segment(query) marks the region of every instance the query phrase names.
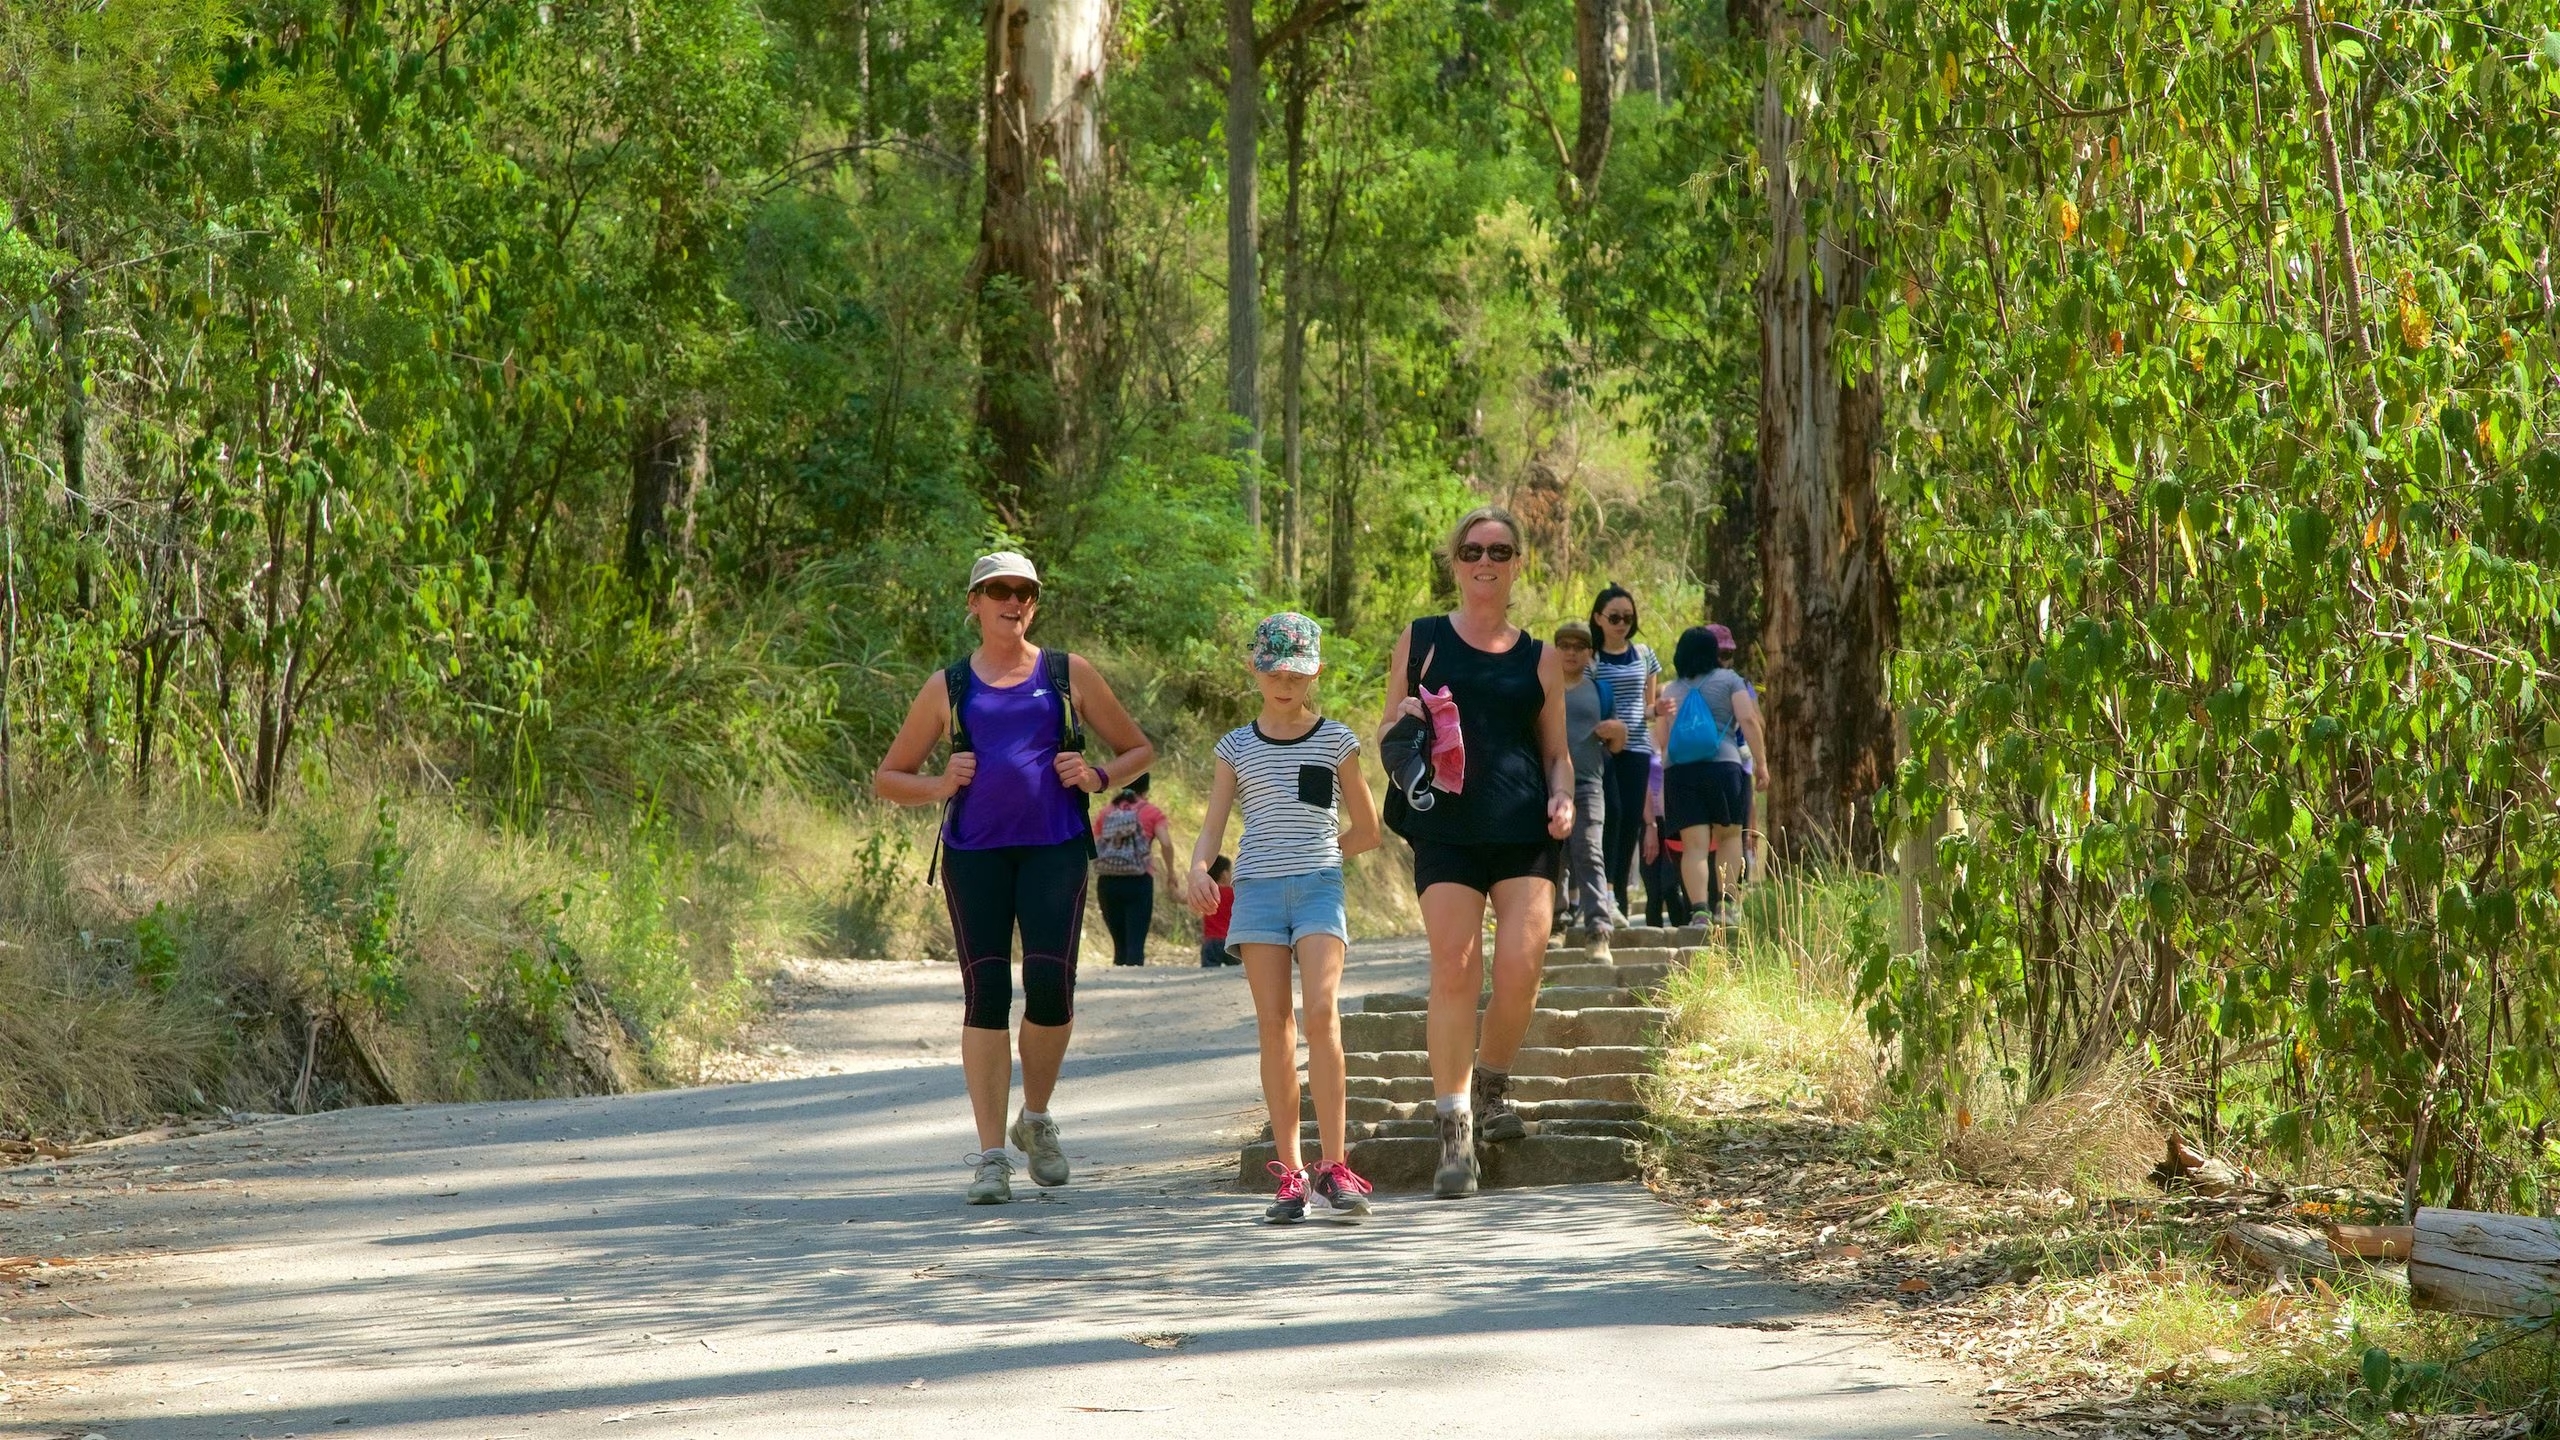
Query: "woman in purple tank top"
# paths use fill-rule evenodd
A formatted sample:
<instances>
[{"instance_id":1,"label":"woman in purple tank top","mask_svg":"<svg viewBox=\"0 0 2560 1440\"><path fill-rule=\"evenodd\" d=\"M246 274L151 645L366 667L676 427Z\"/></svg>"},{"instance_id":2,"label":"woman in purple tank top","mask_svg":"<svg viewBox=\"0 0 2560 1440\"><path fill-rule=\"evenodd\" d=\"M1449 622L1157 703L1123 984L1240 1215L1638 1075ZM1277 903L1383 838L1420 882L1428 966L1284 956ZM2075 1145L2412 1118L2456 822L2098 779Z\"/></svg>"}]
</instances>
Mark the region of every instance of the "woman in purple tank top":
<instances>
[{"instance_id":1,"label":"woman in purple tank top","mask_svg":"<svg viewBox=\"0 0 2560 1440\"><path fill-rule=\"evenodd\" d=\"M1049 1105L1072 1030L1074 983L1091 841L1086 827L1086 801L1147 771L1154 749L1088 660L1040 650L1027 639L1041 590L1035 567L1022 555L999 551L976 561L967 604L981 641L965 662L926 681L874 776L875 794L900 805L945 804L940 872L962 971L965 1010L961 1052L980 1148L966 1160L975 1168L969 1203L1004 1203L1011 1196L1008 1143L1026 1154L1032 1179L1044 1187L1067 1183L1069 1168ZM1021 935L1025 1005L1019 1045L1025 1106L1008 1130L1004 1122L1013 1060L1009 1039L1013 937ZM1080 721L1116 752L1104 765L1091 765L1080 751ZM922 773L933 747L948 734L954 749L940 775Z\"/></svg>"}]
</instances>

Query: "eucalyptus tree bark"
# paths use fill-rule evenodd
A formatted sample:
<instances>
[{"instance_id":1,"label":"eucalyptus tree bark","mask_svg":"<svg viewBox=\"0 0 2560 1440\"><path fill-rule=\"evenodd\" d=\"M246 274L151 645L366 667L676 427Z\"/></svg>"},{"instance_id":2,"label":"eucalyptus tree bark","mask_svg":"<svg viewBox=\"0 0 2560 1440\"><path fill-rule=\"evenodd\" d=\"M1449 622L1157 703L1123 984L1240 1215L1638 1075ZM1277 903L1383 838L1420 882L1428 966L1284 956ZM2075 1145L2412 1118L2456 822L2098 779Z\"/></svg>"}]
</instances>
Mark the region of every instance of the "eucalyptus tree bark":
<instances>
[{"instance_id":1,"label":"eucalyptus tree bark","mask_svg":"<svg viewBox=\"0 0 2560 1440\"><path fill-rule=\"evenodd\" d=\"M1309 77L1302 46L1293 47L1284 87L1285 194L1282 233L1284 273L1284 324L1281 361L1281 391L1284 495L1280 542L1281 570L1287 592L1295 597L1301 578L1304 514L1302 505L1303 399L1307 287L1302 221L1302 191Z\"/></svg>"},{"instance_id":2,"label":"eucalyptus tree bark","mask_svg":"<svg viewBox=\"0 0 2560 1440\"><path fill-rule=\"evenodd\" d=\"M986 174L977 275L981 358L979 420L989 439L991 495L1000 513L1019 521L1018 508L1070 462L1076 442L1075 399L1098 325L1098 304L1084 280L1099 253L1100 231L1094 212L1103 170L1100 111L1110 7L1106 0L987 0L984 86Z\"/></svg>"},{"instance_id":3,"label":"eucalyptus tree bark","mask_svg":"<svg viewBox=\"0 0 2560 1440\"><path fill-rule=\"evenodd\" d=\"M1575 0L1577 68L1579 110L1572 164L1577 200L1588 205L1595 194L1611 140L1613 103L1619 87L1615 52L1618 26L1617 0Z\"/></svg>"},{"instance_id":4,"label":"eucalyptus tree bark","mask_svg":"<svg viewBox=\"0 0 2560 1440\"><path fill-rule=\"evenodd\" d=\"M1762 636L1770 775L1765 827L1783 853L1836 844L1863 861L1878 858L1870 799L1889 775L1894 757L1892 717L1886 703L1885 660L1896 639L1896 607L1876 476L1882 396L1874 373L1844 374L1835 345L1839 315L1863 294L1871 261L1850 225L1860 199L1844 179L1804 169L1801 118L1788 109L1798 47L1819 56L1833 43L1826 24L1809 6L1771 6L1758 142L1766 161L1770 243L1760 284L1761 398L1756 496L1765 626Z\"/></svg>"},{"instance_id":5,"label":"eucalyptus tree bark","mask_svg":"<svg viewBox=\"0 0 2560 1440\"><path fill-rule=\"evenodd\" d=\"M1232 418L1231 447L1239 466L1242 505L1247 522L1258 534L1261 526L1261 417L1258 370L1261 344L1258 251L1258 138L1260 87L1253 0L1226 0L1228 82L1226 120L1228 219L1228 406Z\"/></svg>"}]
</instances>

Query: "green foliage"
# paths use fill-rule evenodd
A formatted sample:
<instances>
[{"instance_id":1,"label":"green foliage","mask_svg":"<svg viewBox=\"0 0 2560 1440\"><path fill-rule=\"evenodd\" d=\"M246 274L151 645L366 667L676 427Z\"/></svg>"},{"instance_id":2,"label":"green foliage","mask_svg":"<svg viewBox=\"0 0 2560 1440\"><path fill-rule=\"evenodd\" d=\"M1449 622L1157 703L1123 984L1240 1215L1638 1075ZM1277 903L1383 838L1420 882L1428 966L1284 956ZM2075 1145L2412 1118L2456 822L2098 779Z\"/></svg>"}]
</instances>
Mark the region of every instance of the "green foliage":
<instances>
[{"instance_id":1,"label":"green foliage","mask_svg":"<svg viewBox=\"0 0 2560 1440\"><path fill-rule=\"evenodd\" d=\"M1985 1044L2036 1088L2128 1043L2193 1070L2206 1089L2199 1123L2236 1122L2247 1140L2370 1144L2398 1171L2415 1145L2424 1195L2533 1204L2546 1178L2531 1137L2558 1101L2545 1036L2560 992L2549 730L2560 459L2550 429L2555 344L2546 253L2560 148L2560 69L2537 48L2548 19L2532 6L2334 5L2313 28L2330 104L2313 100L2292 7L1870 2L1844 10L1836 53L1789 52L1790 83L1837 98L1798 165L1854 176L1876 205L1852 230L1877 258L1850 343L1886 379L1909 616L1897 676L1913 745L1894 797L1908 824L1951 811L1924 953L1868 967L1874 1018L1920 1081ZM2227 1117L2217 1088L2231 1060L2258 1066ZM2345 190L2333 191L2323 147L2333 133ZM2341 261L2339 226L2353 229L2358 270Z\"/></svg>"},{"instance_id":2,"label":"green foliage","mask_svg":"<svg viewBox=\"0 0 2560 1440\"><path fill-rule=\"evenodd\" d=\"M318 953L323 987L338 997L358 1000L382 1017L396 1016L409 1000L410 934L400 895L410 856L400 840L395 814L387 797L378 802L361 857L351 864L337 859L331 834L308 821L301 829L294 878L301 900L307 932Z\"/></svg>"}]
</instances>

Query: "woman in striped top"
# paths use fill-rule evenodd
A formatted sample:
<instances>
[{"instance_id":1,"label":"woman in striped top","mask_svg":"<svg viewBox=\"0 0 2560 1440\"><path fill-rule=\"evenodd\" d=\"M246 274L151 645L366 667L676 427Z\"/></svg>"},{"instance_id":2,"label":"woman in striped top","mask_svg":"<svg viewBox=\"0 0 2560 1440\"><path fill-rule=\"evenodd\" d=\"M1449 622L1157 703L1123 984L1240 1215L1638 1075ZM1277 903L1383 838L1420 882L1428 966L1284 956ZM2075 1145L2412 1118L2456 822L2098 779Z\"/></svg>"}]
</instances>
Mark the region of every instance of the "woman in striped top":
<instances>
[{"instance_id":1,"label":"woman in striped top","mask_svg":"<svg viewBox=\"0 0 2560 1440\"><path fill-rule=\"evenodd\" d=\"M1288 612L1264 619L1255 634L1251 667L1264 700L1259 718L1218 741L1213 782L1191 870L1187 896L1196 912L1207 916L1220 899L1209 869L1220 850L1230 810L1241 802L1245 828L1233 862L1233 906L1226 943L1242 960L1257 1012L1262 1077L1276 1155L1269 1167L1280 1183L1267 1219L1290 1223L1314 1207L1348 1219L1367 1215L1369 1185L1347 1166L1347 1085L1336 998L1348 940L1341 862L1380 844L1380 822L1358 762L1359 740L1348 728L1315 712L1311 696L1320 664L1320 631L1309 617ZM1291 1010L1290 971L1295 958L1304 1003L1309 1085L1313 1092L1322 1159L1312 1168L1301 1166L1297 1041ZM1352 822L1346 836L1339 825L1345 808Z\"/></svg>"},{"instance_id":2,"label":"woman in striped top","mask_svg":"<svg viewBox=\"0 0 2560 1440\"><path fill-rule=\"evenodd\" d=\"M1610 755L1603 845L1607 877L1620 913L1629 913L1629 866L1642 834L1653 759L1647 725L1659 696L1661 664L1649 647L1633 642L1639 626L1636 602L1630 592L1613 582L1598 593L1591 607L1590 622L1598 644L1591 672L1608 686L1619 718L1629 732L1624 748Z\"/></svg>"}]
</instances>

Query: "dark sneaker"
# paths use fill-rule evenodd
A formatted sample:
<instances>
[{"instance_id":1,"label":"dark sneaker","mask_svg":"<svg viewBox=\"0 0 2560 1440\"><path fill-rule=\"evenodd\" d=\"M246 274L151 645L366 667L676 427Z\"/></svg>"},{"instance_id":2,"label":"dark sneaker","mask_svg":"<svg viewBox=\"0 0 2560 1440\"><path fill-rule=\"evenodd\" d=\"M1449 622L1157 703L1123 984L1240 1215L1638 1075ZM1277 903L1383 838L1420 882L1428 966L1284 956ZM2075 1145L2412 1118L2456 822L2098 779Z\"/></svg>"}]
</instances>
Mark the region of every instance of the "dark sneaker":
<instances>
[{"instance_id":1,"label":"dark sneaker","mask_svg":"<svg viewBox=\"0 0 2560 1440\"><path fill-rule=\"evenodd\" d=\"M1507 1094L1512 1082L1508 1072L1495 1071L1479 1065L1472 1070L1471 1099L1477 1137L1488 1144L1517 1140L1526 1136L1525 1123Z\"/></svg>"},{"instance_id":2,"label":"dark sneaker","mask_svg":"<svg viewBox=\"0 0 2560 1440\"><path fill-rule=\"evenodd\" d=\"M1026 1155L1029 1173L1035 1184L1045 1188L1066 1185L1070 1177L1069 1163L1063 1152L1059 1130L1053 1118L1045 1117L1035 1120L1019 1115L1009 1129L1008 1138L1013 1147Z\"/></svg>"},{"instance_id":3,"label":"dark sneaker","mask_svg":"<svg viewBox=\"0 0 2560 1440\"><path fill-rule=\"evenodd\" d=\"M1011 1201L1010 1176L1013 1167L1009 1156L1000 1148L976 1153L964 1158L965 1162L976 1166L975 1176L966 1193L967 1203L974 1205L1003 1204Z\"/></svg>"},{"instance_id":4,"label":"dark sneaker","mask_svg":"<svg viewBox=\"0 0 2560 1440\"><path fill-rule=\"evenodd\" d=\"M1441 1155L1432 1186L1437 1198L1455 1198L1474 1194L1478 1189L1480 1168L1475 1150L1472 1116L1464 1111L1440 1114L1437 1118Z\"/></svg>"},{"instance_id":5,"label":"dark sneaker","mask_svg":"<svg viewBox=\"0 0 2560 1440\"><path fill-rule=\"evenodd\" d=\"M1354 1220L1367 1218L1371 1209L1368 1197L1372 1187L1345 1163L1328 1161L1313 1167L1308 1185L1313 1204L1328 1210L1335 1217Z\"/></svg>"},{"instance_id":6,"label":"dark sneaker","mask_svg":"<svg viewBox=\"0 0 2560 1440\"><path fill-rule=\"evenodd\" d=\"M1266 1164L1266 1169L1278 1179L1278 1188L1274 1202L1265 1210L1265 1218L1274 1223L1293 1223L1305 1217L1308 1207L1308 1178L1305 1169L1293 1169L1274 1159Z\"/></svg>"}]
</instances>

